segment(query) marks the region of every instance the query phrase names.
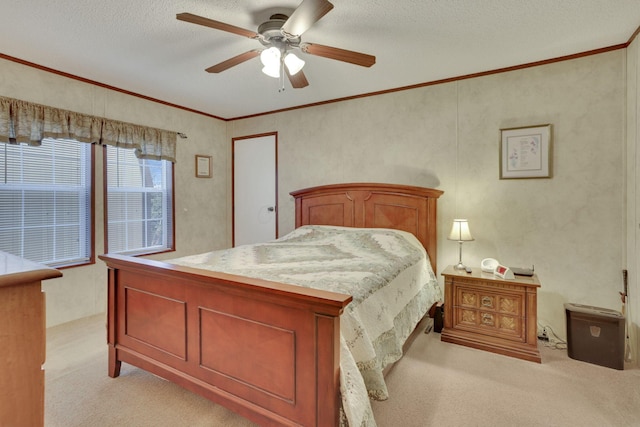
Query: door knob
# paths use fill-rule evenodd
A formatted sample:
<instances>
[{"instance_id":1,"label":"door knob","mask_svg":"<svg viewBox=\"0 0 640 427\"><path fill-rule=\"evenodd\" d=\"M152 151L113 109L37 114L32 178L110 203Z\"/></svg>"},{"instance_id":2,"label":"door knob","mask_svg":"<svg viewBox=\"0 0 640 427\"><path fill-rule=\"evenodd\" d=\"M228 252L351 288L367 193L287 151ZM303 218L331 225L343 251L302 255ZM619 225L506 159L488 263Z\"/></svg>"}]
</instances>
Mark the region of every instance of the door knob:
<instances>
[{"instance_id":1,"label":"door knob","mask_svg":"<svg viewBox=\"0 0 640 427\"><path fill-rule=\"evenodd\" d=\"M273 207L269 207L266 209L270 212L272 212L276 209Z\"/></svg>"}]
</instances>

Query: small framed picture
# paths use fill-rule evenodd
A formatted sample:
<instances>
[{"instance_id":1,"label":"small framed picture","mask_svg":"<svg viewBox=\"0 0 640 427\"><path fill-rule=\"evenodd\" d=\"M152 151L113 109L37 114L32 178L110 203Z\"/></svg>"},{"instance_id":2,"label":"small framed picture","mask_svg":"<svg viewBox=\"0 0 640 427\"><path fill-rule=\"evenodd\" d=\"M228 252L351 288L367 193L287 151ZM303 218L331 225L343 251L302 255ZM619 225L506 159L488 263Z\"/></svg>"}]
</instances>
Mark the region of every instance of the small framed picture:
<instances>
[{"instance_id":1,"label":"small framed picture","mask_svg":"<svg viewBox=\"0 0 640 427\"><path fill-rule=\"evenodd\" d=\"M212 174L212 156L202 155L197 154L195 157L195 176L198 178L211 178Z\"/></svg>"},{"instance_id":2,"label":"small framed picture","mask_svg":"<svg viewBox=\"0 0 640 427\"><path fill-rule=\"evenodd\" d=\"M506 129L501 129L500 158L500 179L527 178L550 178L552 174L552 128L550 124Z\"/></svg>"}]
</instances>

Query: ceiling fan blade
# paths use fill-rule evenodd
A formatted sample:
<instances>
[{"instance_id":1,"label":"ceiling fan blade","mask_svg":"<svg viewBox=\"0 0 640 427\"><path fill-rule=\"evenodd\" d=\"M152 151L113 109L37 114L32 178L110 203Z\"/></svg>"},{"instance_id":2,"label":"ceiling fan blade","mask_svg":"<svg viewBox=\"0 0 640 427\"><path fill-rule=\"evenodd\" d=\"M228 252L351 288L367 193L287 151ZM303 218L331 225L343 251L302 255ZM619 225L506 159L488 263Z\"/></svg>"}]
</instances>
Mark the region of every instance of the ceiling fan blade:
<instances>
[{"instance_id":1,"label":"ceiling fan blade","mask_svg":"<svg viewBox=\"0 0 640 427\"><path fill-rule=\"evenodd\" d=\"M228 32L253 39L259 38L258 33L228 24L206 18L188 13L180 13L175 16L179 20L204 26Z\"/></svg>"},{"instance_id":2,"label":"ceiling fan blade","mask_svg":"<svg viewBox=\"0 0 640 427\"><path fill-rule=\"evenodd\" d=\"M260 55L261 51L257 49L255 49L236 56L220 63L210 67L205 70L210 73L219 73L246 61Z\"/></svg>"},{"instance_id":3,"label":"ceiling fan blade","mask_svg":"<svg viewBox=\"0 0 640 427\"><path fill-rule=\"evenodd\" d=\"M289 72L286 67L284 67L285 71L290 82L293 88L297 89L298 88L303 88L309 85L309 83L306 78L302 70L298 71L296 74L292 75Z\"/></svg>"},{"instance_id":4,"label":"ceiling fan blade","mask_svg":"<svg viewBox=\"0 0 640 427\"><path fill-rule=\"evenodd\" d=\"M302 2L294 11L284 24L281 29L284 35L289 38L299 37L301 35L333 8L333 4L326 0L303 0Z\"/></svg>"},{"instance_id":5,"label":"ceiling fan blade","mask_svg":"<svg viewBox=\"0 0 640 427\"><path fill-rule=\"evenodd\" d=\"M357 65L367 67L371 67L376 61L375 56L333 47L309 43L302 43L299 48L304 52L309 54L323 57L340 61L347 62Z\"/></svg>"}]
</instances>

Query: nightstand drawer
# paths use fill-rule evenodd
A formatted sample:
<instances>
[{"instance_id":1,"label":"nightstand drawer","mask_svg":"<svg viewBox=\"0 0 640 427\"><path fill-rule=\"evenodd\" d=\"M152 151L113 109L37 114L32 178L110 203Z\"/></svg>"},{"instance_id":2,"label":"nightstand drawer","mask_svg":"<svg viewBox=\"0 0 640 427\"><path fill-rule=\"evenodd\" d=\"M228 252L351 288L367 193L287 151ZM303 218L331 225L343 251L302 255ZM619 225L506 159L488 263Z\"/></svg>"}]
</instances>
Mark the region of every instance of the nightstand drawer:
<instances>
[{"instance_id":1,"label":"nightstand drawer","mask_svg":"<svg viewBox=\"0 0 640 427\"><path fill-rule=\"evenodd\" d=\"M492 311L513 316L522 316L524 312L524 292L506 293L494 292L471 287L461 286L456 286L455 290L456 295L454 304L465 308L474 308L488 311Z\"/></svg>"},{"instance_id":2,"label":"nightstand drawer","mask_svg":"<svg viewBox=\"0 0 640 427\"><path fill-rule=\"evenodd\" d=\"M454 307L454 328L503 338L514 341L524 342L526 338L523 320L521 317L501 314L494 311L488 311L458 307Z\"/></svg>"}]
</instances>

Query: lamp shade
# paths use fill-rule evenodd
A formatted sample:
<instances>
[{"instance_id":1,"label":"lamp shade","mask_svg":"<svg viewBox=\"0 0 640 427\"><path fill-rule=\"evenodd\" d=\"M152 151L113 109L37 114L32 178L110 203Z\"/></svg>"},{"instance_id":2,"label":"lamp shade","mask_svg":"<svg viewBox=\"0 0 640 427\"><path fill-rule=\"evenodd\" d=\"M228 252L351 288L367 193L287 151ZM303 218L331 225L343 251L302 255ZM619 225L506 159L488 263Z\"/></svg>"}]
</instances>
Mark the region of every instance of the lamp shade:
<instances>
[{"instance_id":1,"label":"lamp shade","mask_svg":"<svg viewBox=\"0 0 640 427\"><path fill-rule=\"evenodd\" d=\"M264 66L262 70L263 73L271 77L276 78L280 77L280 67L276 65L277 66Z\"/></svg>"},{"instance_id":2,"label":"lamp shade","mask_svg":"<svg viewBox=\"0 0 640 427\"><path fill-rule=\"evenodd\" d=\"M279 65L280 61L281 53L279 49L275 47L271 47L266 49L261 52L260 57L261 61L265 67L271 67L275 65Z\"/></svg>"},{"instance_id":3,"label":"lamp shade","mask_svg":"<svg viewBox=\"0 0 640 427\"><path fill-rule=\"evenodd\" d=\"M474 239L470 233L468 221L467 219L454 219L451 231L447 239L460 242L467 241L473 241Z\"/></svg>"},{"instance_id":4,"label":"lamp shade","mask_svg":"<svg viewBox=\"0 0 640 427\"><path fill-rule=\"evenodd\" d=\"M293 53L288 53L284 59L285 64L290 74L294 75L300 71L303 67L305 65L305 61L299 58Z\"/></svg>"},{"instance_id":5,"label":"lamp shade","mask_svg":"<svg viewBox=\"0 0 640 427\"><path fill-rule=\"evenodd\" d=\"M263 73L271 77L278 78L280 75L280 63L281 53L279 49L275 47L271 47L262 51L260 55L260 59L264 66L262 70Z\"/></svg>"}]
</instances>

